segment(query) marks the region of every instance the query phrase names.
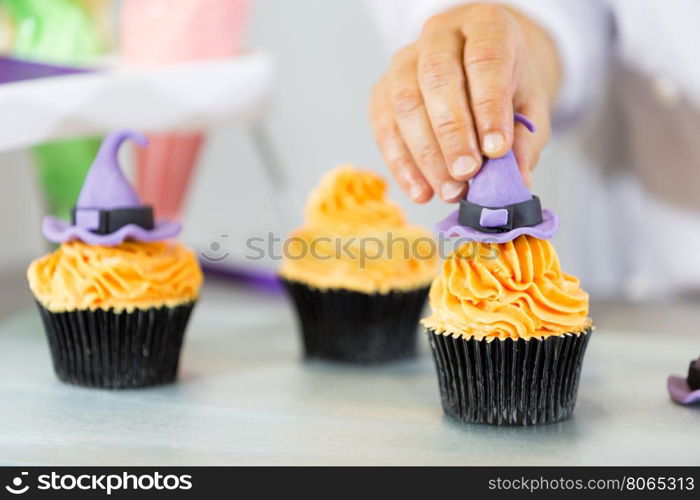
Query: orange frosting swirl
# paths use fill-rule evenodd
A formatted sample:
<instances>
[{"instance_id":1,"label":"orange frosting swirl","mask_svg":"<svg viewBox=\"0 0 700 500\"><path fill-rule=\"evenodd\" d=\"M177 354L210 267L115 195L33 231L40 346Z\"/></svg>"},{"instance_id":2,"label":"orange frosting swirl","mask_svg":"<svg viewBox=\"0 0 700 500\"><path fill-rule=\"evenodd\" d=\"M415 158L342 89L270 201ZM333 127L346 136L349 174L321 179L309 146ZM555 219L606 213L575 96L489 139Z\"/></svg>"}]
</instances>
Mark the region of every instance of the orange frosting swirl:
<instances>
[{"instance_id":1,"label":"orange frosting swirl","mask_svg":"<svg viewBox=\"0 0 700 500\"><path fill-rule=\"evenodd\" d=\"M430 293L431 315L422 322L426 327L439 333L477 339L538 338L567 333L579 333L592 326L588 315L588 294L580 288L578 279L562 272L557 254L550 242L529 236L521 236L512 241L501 244L463 244L445 260L441 274L433 281Z\"/></svg>"},{"instance_id":2,"label":"orange frosting swirl","mask_svg":"<svg viewBox=\"0 0 700 500\"><path fill-rule=\"evenodd\" d=\"M387 187L385 181L375 173L368 171L362 171L348 164L337 168L323 176L319 185L312 191L307 202L306 213L307 225L317 228L327 228L335 232L352 231L363 227L386 228L406 225L400 208L386 198Z\"/></svg>"},{"instance_id":3,"label":"orange frosting swirl","mask_svg":"<svg viewBox=\"0 0 700 500\"><path fill-rule=\"evenodd\" d=\"M111 309L117 311L166 306L173 307L196 299L203 280L202 273L194 253L182 245L163 242L137 242L127 241L114 247L88 245L78 240L61 245L56 251L32 262L27 273L31 290L42 305L53 312L78 310Z\"/></svg>"},{"instance_id":4,"label":"orange frosting swirl","mask_svg":"<svg viewBox=\"0 0 700 500\"><path fill-rule=\"evenodd\" d=\"M375 173L358 169L352 166L340 166L324 176L319 185L309 196L306 213L306 224L290 234L285 245L285 257L280 270L281 276L288 280L299 281L320 289L345 289L367 293L387 293L392 290L404 290L427 286L436 274L438 261L437 245L431 233L421 227L406 224L400 208L386 198L386 182Z\"/></svg>"}]
</instances>

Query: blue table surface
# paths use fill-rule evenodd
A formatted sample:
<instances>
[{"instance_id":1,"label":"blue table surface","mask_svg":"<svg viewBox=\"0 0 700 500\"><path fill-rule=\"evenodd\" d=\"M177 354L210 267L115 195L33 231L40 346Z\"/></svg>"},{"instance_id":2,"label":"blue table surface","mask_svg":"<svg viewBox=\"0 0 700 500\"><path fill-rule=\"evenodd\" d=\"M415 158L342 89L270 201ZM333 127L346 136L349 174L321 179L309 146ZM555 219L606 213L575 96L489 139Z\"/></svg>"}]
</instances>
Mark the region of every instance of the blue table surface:
<instances>
[{"instance_id":1,"label":"blue table surface","mask_svg":"<svg viewBox=\"0 0 700 500\"><path fill-rule=\"evenodd\" d=\"M613 330L600 325L593 335L584 365L576 412L573 419L557 424L524 428L459 424L442 415L433 363L423 336L419 359L378 367L366 368L302 361L291 307L284 299L232 289L206 289L191 322L184 349L178 383L157 388L122 391L93 390L62 384L54 376L38 314L32 309L20 311L0 323L0 464L104 465L269 464L405 464L497 465L700 464L700 408L683 408L670 401L665 386L668 373L683 373L700 348L698 334L680 331L675 334Z\"/></svg>"}]
</instances>

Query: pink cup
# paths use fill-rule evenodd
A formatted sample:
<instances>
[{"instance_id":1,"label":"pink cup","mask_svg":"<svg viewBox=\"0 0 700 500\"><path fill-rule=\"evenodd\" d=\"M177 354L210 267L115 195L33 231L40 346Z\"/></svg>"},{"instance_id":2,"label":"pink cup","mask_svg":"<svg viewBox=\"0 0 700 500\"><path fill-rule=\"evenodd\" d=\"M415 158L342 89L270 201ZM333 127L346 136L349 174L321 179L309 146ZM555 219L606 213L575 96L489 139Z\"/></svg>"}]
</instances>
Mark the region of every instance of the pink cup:
<instances>
[{"instance_id":1,"label":"pink cup","mask_svg":"<svg viewBox=\"0 0 700 500\"><path fill-rule=\"evenodd\" d=\"M153 66L230 57L239 52L248 17L250 0L124 0L121 24L121 55L125 63L140 66ZM137 153L136 187L143 202L153 205L157 216L179 220L203 139L202 132L180 133L148 133L149 147Z\"/></svg>"}]
</instances>

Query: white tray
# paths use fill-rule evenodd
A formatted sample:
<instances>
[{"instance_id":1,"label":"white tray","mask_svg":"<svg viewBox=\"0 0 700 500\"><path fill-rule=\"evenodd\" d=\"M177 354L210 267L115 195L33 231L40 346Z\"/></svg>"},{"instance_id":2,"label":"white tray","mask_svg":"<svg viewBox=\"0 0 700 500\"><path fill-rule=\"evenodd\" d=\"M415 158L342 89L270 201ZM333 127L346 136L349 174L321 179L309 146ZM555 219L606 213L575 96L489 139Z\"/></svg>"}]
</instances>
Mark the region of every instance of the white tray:
<instances>
[{"instance_id":1,"label":"white tray","mask_svg":"<svg viewBox=\"0 0 700 500\"><path fill-rule=\"evenodd\" d=\"M114 129L131 128L143 131L196 129L218 124L250 120L259 117L271 93L273 78L273 65L271 56L264 52L251 52L233 58L144 69L117 66L100 72L62 76L0 85L0 151L19 148L57 139L103 134Z\"/></svg>"}]
</instances>

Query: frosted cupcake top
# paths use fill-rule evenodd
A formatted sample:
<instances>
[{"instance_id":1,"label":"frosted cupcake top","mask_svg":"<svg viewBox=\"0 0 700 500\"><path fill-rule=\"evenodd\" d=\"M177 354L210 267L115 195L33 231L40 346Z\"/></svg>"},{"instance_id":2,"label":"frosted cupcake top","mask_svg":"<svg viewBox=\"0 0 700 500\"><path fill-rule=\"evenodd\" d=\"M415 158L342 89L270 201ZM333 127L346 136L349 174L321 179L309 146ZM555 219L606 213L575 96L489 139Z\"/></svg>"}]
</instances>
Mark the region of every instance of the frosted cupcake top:
<instances>
[{"instance_id":1,"label":"frosted cupcake top","mask_svg":"<svg viewBox=\"0 0 700 500\"><path fill-rule=\"evenodd\" d=\"M44 234L51 241L62 244L56 251L32 262L27 273L30 287L36 298L44 307L53 312L80 310L113 309L117 312L164 306L176 306L196 299L203 280L201 270L194 254L184 246L166 241L180 233L180 224L165 220L154 221L152 206L142 204L137 193L122 171L118 161L118 149L129 138L143 146L147 143L146 138L137 132L126 130L112 133L105 138L84 182L70 222L46 216L43 225Z\"/></svg>"},{"instance_id":2,"label":"frosted cupcake top","mask_svg":"<svg viewBox=\"0 0 700 500\"><path fill-rule=\"evenodd\" d=\"M588 294L580 288L578 279L563 272L555 249L549 241L529 236L520 236L506 243L464 243L443 262L442 273L435 278L430 291L431 315L422 321L423 325L437 333L475 339L538 338L567 333L579 333L591 327L591 321L588 315Z\"/></svg>"},{"instance_id":3,"label":"frosted cupcake top","mask_svg":"<svg viewBox=\"0 0 700 500\"><path fill-rule=\"evenodd\" d=\"M285 257L280 270L281 276L288 280L299 281L320 289L339 288L368 293L386 293L392 290L404 290L427 286L437 272L437 248L432 234L422 227L407 224L400 208L386 198L386 182L375 173L346 165L336 168L324 176L308 198L305 225L290 234L286 243Z\"/></svg>"},{"instance_id":4,"label":"frosted cupcake top","mask_svg":"<svg viewBox=\"0 0 700 500\"><path fill-rule=\"evenodd\" d=\"M163 242L139 242L127 241L113 247L90 245L77 241L62 244L56 251L32 262L27 273L30 287L36 298L44 307L53 312L71 311L78 309L113 309L117 312L164 306L176 306L196 299L203 280L202 273L194 253L182 245Z\"/></svg>"}]
</instances>

